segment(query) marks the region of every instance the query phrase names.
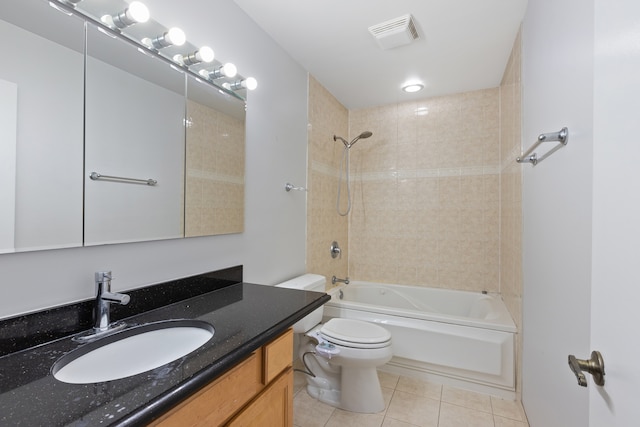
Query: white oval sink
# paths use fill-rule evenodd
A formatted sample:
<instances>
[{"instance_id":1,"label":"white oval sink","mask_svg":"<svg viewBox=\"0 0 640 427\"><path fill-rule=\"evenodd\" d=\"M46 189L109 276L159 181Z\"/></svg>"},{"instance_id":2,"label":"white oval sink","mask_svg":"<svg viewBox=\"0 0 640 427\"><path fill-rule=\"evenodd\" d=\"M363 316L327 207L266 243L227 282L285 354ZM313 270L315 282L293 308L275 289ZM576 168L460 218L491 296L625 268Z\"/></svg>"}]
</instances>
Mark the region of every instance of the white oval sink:
<instances>
[{"instance_id":1,"label":"white oval sink","mask_svg":"<svg viewBox=\"0 0 640 427\"><path fill-rule=\"evenodd\" d=\"M76 384L84 384L108 381L124 378L154 369L184 356L199 348L213 337L214 328L206 322L191 320L177 320L146 324L122 331L87 344L62 357L52 367L52 375L61 382Z\"/></svg>"}]
</instances>

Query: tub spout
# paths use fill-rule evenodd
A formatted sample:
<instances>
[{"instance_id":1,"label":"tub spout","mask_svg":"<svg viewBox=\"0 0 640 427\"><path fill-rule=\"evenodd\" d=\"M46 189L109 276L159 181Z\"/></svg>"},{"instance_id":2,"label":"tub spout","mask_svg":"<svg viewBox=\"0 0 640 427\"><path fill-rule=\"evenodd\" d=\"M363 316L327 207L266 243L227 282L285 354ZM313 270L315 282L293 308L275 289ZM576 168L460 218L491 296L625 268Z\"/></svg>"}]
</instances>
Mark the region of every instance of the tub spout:
<instances>
[{"instance_id":1,"label":"tub spout","mask_svg":"<svg viewBox=\"0 0 640 427\"><path fill-rule=\"evenodd\" d=\"M347 285L350 283L349 278L347 277L344 279L337 278L334 274L334 276L332 276L332 281L331 279L332 284L341 283L343 283Z\"/></svg>"}]
</instances>

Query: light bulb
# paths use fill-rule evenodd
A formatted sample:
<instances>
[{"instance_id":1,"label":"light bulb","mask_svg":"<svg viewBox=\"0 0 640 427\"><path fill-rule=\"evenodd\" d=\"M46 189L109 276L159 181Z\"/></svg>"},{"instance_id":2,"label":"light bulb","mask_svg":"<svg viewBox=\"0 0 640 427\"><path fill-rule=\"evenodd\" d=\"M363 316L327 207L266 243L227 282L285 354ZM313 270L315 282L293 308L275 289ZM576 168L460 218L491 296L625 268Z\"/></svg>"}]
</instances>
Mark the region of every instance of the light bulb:
<instances>
[{"instance_id":1,"label":"light bulb","mask_svg":"<svg viewBox=\"0 0 640 427\"><path fill-rule=\"evenodd\" d=\"M178 46L182 46L186 42L186 38L185 33L181 29L176 27L172 27L165 35L165 40L169 42L172 45Z\"/></svg>"},{"instance_id":2,"label":"light bulb","mask_svg":"<svg viewBox=\"0 0 640 427\"><path fill-rule=\"evenodd\" d=\"M133 1L129 6L126 12L128 16L130 16L132 20L136 21L138 23L143 23L148 21L150 17L149 11L146 5L139 1Z\"/></svg>"},{"instance_id":3,"label":"light bulb","mask_svg":"<svg viewBox=\"0 0 640 427\"><path fill-rule=\"evenodd\" d=\"M196 58L200 60L202 62L209 63L213 61L214 57L215 57L214 52L211 48L207 46L202 46L196 53Z\"/></svg>"},{"instance_id":4,"label":"light bulb","mask_svg":"<svg viewBox=\"0 0 640 427\"><path fill-rule=\"evenodd\" d=\"M256 89L258 84L256 79L252 77L248 77L245 81L244 79L244 87L248 88L246 89L249 90L254 90Z\"/></svg>"},{"instance_id":5,"label":"light bulb","mask_svg":"<svg viewBox=\"0 0 640 427\"><path fill-rule=\"evenodd\" d=\"M188 66L196 64L203 62L208 63L212 62L214 58L214 52L211 48L207 46L202 46L199 50L187 55L176 54L173 58L173 60L183 65ZM208 76L203 74L203 76L208 77Z\"/></svg>"},{"instance_id":6,"label":"light bulb","mask_svg":"<svg viewBox=\"0 0 640 427\"><path fill-rule=\"evenodd\" d=\"M230 85L230 89L234 90L238 90L244 88L248 90L253 90L257 88L257 81L256 79L252 77L245 78L247 79L237 81Z\"/></svg>"},{"instance_id":7,"label":"light bulb","mask_svg":"<svg viewBox=\"0 0 640 427\"><path fill-rule=\"evenodd\" d=\"M183 31L177 27L173 27L166 32L161 35L154 38L155 39L148 38L144 38L141 40L143 44L150 48L159 49L167 47L172 45L179 46L183 45L186 41L186 37Z\"/></svg>"},{"instance_id":8,"label":"light bulb","mask_svg":"<svg viewBox=\"0 0 640 427\"><path fill-rule=\"evenodd\" d=\"M211 71L206 70L202 70L198 73L207 78L212 80L224 77L228 77L231 78L237 76L237 67L231 63L227 63Z\"/></svg>"},{"instance_id":9,"label":"light bulb","mask_svg":"<svg viewBox=\"0 0 640 427\"><path fill-rule=\"evenodd\" d=\"M221 67L221 71L224 76L231 78L235 77L237 74L237 68L234 64L230 63L226 63Z\"/></svg>"},{"instance_id":10,"label":"light bulb","mask_svg":"<svg viewBox=\"0 0 640 427\"><path fill-rule=\"evenodd\" d=\"M101 21L110 27L117 29L122 29L137 23L143 23L148 21L150 16L148 8L142 3L138 1L135 1L130 4L128 8L118 14L112 15L105 15L101 17Z\"/></svg>"}]
</instances>

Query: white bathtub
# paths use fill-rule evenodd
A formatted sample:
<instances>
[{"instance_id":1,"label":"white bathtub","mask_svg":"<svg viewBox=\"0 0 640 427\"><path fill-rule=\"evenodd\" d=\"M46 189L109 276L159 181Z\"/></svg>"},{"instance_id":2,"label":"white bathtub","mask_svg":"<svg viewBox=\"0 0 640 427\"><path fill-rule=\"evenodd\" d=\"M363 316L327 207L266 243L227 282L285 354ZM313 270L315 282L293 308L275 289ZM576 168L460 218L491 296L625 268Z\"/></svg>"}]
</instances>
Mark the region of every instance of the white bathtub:
<instances>
[{"instance_id":1,"label":"white bathtub","mask_svg":"<svg viewBox=\"0 0 640 427\"><path fill-rule=\"evenodd\" d=\"M338 317L364 320L380 324L391 332L394 357L382 370L413 377L418 376L443 383L509 398L515 398L515 339L516 327L500 296L470 292L398 285L391 285L366 282L352 282L348 285L341 285L328 291L332 298L325 306L324 313L326 318Z\"/></svg>"}]
</instances>

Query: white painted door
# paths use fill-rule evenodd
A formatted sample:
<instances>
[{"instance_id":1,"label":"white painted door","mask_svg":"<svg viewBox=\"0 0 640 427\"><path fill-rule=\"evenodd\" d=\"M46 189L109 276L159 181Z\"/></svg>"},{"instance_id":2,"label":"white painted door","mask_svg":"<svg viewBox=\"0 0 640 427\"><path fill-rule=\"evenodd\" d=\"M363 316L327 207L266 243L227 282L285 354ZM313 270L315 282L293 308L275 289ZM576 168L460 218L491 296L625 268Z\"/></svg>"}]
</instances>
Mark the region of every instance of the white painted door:
<instances>
[{"instance_id":1,"label":"white painted door","mask_svg":"<svg viewBox=\"0 0 640 427\"><path fill-rule=\"evenodd\" d=\"M594 148L593 264L591 314L591 346L601 351L604 357L606 374L604 388L590 387L590 427L640 426L640 369L637 363L640 358L640 311L637 306L640 301L640 278L638 272L640 265L640 9L638 0L595 0Z\"/></svg>"},{"instance_id":2,"label":"white painted door","mask_svg":"<svg viewBox=\"0 0 640 427\"><path fill-rule=\"evenodd\" d=\"M640 359L640 342L636 331L640 322L640 280L637 272L640 261L640 46L640 3L635 0L596 0L586 3L579 0L530 0L523 33L524 145L537 133L555 130L551 126L566 125L570 130L570 144L533 169L525 167L523 202L524 208L524 309L523 402L532 427L608 427L640 425L640 371L635 362ZM589 375L589 388L580 388L565 362L568 354L588 359L591 350L599 350L604 357L606 374L604 387L597 387Z\"/></svg>"},{"instance_id":3,"label":"white painted door","mask_svg":"<svg viewBox=\"0 0 640 427\"><path fill-rule=\"evenodd\" d=\"M582 0L530 0L523 26L523 145L525 149L535 142L539 134L559 131L565 125L569 130L568 144L534 167L525 163L523 182L523 377L522 382L523 404L532 427L584 427L589 425L589 390L579 386L567 363L567 355L572 354L585 359L590 353L591 265L592 259L593 101L593 8ZM552 141L541 145L538 156L554 146Z\"/></svg>"}]
</instances>

